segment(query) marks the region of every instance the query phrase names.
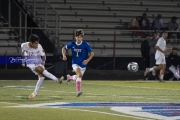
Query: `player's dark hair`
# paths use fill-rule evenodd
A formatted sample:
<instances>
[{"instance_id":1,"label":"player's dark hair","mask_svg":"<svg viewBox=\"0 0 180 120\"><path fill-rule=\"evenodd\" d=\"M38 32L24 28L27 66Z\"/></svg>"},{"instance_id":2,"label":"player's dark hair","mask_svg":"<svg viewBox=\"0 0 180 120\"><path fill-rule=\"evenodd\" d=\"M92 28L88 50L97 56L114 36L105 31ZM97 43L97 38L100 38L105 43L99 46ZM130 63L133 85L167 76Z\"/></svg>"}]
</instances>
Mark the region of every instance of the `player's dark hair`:
<instances>
[{"instance_id":1,"label":"player's dark hair","mask_svg":"<svg viewBox=\"0 0 180 120\"><path fill-rule=\"evenodd\" d=\"M39 41L39 37L35 34L31 34L29 38L29 41L33 43L36 41Z\"/></svg>"},{"instance_id":2,"label":"player's dark hair","mask_svg":"<svg viewBox=\"0 0 180 120\"><path fill-rule=\"evenodd\" d=\"M166 31L162 31L162 35L164 33L169 33Z\"/></svg>"},{"instance_id":3,"label":"player's dark hair","mask_svg":"<svg viewBox=\"0 0 180 120\"><path fill-rule=\"evenodd\" d=\"M79 29L75 31L75 36L80 36L80 34L83 38L84 34L84 33L82 29Z\"/></svg>"},{"instance_id":4,"label":"player's dark hair","mask_svg":"<svg viewBox=\"0 0 180 120\"><path fill-rule=\"evenodd\" d=\"M178 17L174 16L170 19L173 20L177 20L177 18Z\"/></svg>"}]
</instances>

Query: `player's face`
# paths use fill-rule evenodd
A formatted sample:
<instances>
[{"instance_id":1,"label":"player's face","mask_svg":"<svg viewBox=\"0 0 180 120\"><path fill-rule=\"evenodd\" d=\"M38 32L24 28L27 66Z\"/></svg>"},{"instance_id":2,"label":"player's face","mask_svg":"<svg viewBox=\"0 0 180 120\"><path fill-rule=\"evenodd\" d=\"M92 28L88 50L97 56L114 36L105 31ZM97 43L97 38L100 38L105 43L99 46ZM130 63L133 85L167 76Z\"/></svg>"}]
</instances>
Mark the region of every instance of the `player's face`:
<instances>
[{"instance_id":1,"label":"player's face","mask_svg":"<svg viewBox=\"0 0 180 120\"><path fill-rule=\"evenodd\" d=\"M32 43L31 41L31 44L32 48L37 48L39 43L40 42L36 41Z\"/></svg>"},{"instance_id":2,"label":"player's face","mask_svg":"<svg viewBox=\"0 0 180 120\"><path fill-rule=\"evenodd\" d=\"M166 39L168 35L168 33L163 33L162 36L165 40Z\"/></svg>"},{"instance_id":3,"label":"player's face","mask_svg":"<svg viewBox=\"0 0 180 120\"><path fill-rule=\"evenodd\" d=\"M76 42L79 44L80 44L83 38L84 37L80 35L75 37L76 38Z\"/></svg>"},{"instance_id":4,"label":"player's face","mask_svg":"<svg viewBox=\"0 0 180 120\"><path fill-rule=\"evenodd\" d=\"M177 50L173 50L173 54L176 55L178 51Z\"/></svg>"}]
</instances>

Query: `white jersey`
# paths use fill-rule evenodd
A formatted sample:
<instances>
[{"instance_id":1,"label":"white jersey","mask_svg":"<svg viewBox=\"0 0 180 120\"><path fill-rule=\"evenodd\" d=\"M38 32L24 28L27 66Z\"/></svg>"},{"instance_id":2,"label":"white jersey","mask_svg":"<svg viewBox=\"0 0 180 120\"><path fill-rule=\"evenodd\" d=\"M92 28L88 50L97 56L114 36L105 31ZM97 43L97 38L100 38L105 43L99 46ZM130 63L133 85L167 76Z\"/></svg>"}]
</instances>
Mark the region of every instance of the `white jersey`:
<instances>
[{"instance_id":1,"label":"white jersey","mask_svg":"<svg viewBox=\"0 0 180 120\"><path fill-rule=\"evenodd\" d=\"M162 37L158 39L156 46L160 46L158 47L164 51L166 48L166 40ZM164 57L165 56L164 53L160 52L162 51L156 50L155 58L158 59L160 57Z\"/></svg>"},{"instance_id":2,"label":"white jersey","mask_svg":"<svg viewBox=\"0 0 180 120\"><path fill-rule=\"evenodd\" d=\"M37 48L30 48L29 46L29 42L25 42L27 43L22 43L21 46L22 51L24 54L24 56L28 56L26 62L27 66L34 64L35 65L41 64L42 62L41 56L44 56L45 54L45 53L41 45L39 43Z\"/></svg>"}]
</instances>

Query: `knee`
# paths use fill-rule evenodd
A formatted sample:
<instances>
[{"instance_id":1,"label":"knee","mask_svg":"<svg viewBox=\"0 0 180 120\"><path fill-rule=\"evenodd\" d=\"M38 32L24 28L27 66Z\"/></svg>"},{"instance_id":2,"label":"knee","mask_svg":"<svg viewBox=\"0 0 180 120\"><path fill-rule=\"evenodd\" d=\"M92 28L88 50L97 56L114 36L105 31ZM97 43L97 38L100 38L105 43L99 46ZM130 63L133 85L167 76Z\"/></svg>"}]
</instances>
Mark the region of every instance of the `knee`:
<instances>
[{"instance_id":1,"label":"knee","mask_svg":"<svg viewBox=\"0 0 180 120\"><path fill-rule=\"evenodd\" d=\"M42 74L38 74L39 77L44 77L44 75Z\"/></svg>"},{"instance_id":2,"label":"knee","mask_svg":"<svg viewBox=\"0 0 180 120\"><path fill-rule=\"evenodd\" d=\"M37 66L35 70L39 73L43 73L44 69L42 67L38 66L38 68Z\"/></svg>"},{"instance_id":3,"label":"knee","mask_svg":"<svg viewBox=\"0 0 180 120\"><path fill-rule=\"evenodd\" d=\"M83 74L82 76L82 73L78 73L77 76L77 77L82 78Z\"/></svg>"}]
</instances>

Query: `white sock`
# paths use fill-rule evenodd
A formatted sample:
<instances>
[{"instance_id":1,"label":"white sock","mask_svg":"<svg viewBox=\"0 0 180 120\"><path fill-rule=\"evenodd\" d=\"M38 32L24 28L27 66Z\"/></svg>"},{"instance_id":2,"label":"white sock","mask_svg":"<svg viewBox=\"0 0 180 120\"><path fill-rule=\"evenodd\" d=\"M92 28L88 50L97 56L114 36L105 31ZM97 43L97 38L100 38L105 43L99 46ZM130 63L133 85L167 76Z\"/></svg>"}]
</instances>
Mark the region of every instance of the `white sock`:
<instances>
[{"instance_id":1,"label":"white sock","mask_svg":"<svg viewBox=\"0 0 180 120\"><path fill-rule=\"evenodd\" d=\"M160 75L160 80L163 80L164 75Z\"/></svg>"},{"instance_id":2,"label":"white sock","mask_svg":"<svg viewBox=\"0 0 180 120\"><path fill-rule=\"evenodd\" d=\"M153 71L155 69L153 67L149 69L149 72Z\"/></svg>"},{"instance_id":3,"label":"white sock","mask_svg":"<svg viewBox=\"0 0 180 120\"><path fill-rule=\"evenodd\" d=\"M46 70L44 70L42 74L48 78L49 78L57 82L58 82L58 78L54 76L54 75L50 73Z\"/></svg>"},{"instance_id":4,"label":"white sock","mask_svg":"<svg viewBox=\"0 0 180 120\"><path fill-rule=\"evenodd\" d=\"M35 89L33 93L36 94L37 94L45 78L46 77L39 77L39 81L38 79Z\"/></svg>"},{"instance_id":5,"label":"white sock","mask_svg":"<svg viewBox=\"0 0 180 120\"><path fill-rule=\"evenodd\" d=\"M77 79L77 75L73 75L73 80L76 80Z\"/></svg>"}]
</instances>

